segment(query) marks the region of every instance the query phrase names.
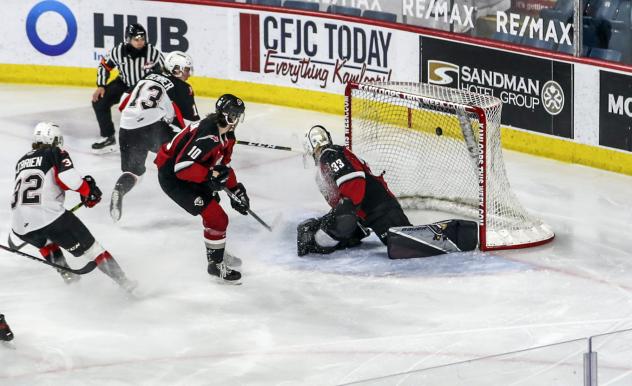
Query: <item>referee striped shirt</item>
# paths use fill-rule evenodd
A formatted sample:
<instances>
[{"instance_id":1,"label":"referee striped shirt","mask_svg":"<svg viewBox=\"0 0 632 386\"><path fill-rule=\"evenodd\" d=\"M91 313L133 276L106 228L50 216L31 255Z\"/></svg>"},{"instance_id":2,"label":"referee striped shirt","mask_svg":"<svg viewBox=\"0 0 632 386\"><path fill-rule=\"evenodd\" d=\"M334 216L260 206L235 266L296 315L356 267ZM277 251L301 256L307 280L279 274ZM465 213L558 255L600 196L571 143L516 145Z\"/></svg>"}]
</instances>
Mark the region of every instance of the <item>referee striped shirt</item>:
<instances>
[{"instance_id":1,"label":"referee striped shirt","mask_svg":"<svg viewBox=\"0 0 632 386\"><path fill-rule=\"evenodd\" d=\"M164 64L162 53L152 45L148 43L141 50L137 50L129 47L126 43L118 43L109 53L106 57L102 58L97 70L97 87L104 87L107 83L111 72L114 68L118 69L120 78L130 89L134 87L136 83L152 70L158 63L162 68Z\"/></svg>"}]
</instances>

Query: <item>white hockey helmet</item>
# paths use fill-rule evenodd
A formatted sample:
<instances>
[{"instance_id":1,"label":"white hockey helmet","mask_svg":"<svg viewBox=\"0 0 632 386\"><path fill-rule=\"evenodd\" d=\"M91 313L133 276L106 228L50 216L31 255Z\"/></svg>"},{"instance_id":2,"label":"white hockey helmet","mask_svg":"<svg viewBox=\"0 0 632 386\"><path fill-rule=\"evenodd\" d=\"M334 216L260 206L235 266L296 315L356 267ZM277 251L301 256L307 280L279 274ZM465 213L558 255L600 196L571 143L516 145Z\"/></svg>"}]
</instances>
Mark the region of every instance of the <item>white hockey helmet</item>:
<instances>
[{"instance_id":1,"label":"white hockey helmet","mask_svg":"<svg viewBox=\"0 0 632 386\"><path fill-rule=\"evenodd\" d=\"M63 144L63 137L61 133L60 127L56 123L50 122L40 122L35 126L34 133L34 143L38 143L43 144L61 147Z\"/></svg>"},{"instance_id":2,"label":"white hockey helmet","mask_svg":"<svg viewBox=\"0 0 632 386\"><path fill-rule=\"evenodd\" d=\"M311 158L316 166L317 164L317 157L315 153L320 147L333 144L330 133L321 125L315 125L309 129L306 133L303 144L304 150L303 158L304 166L309 167L311 162L307 161Z\"/></svg>"},{"instance_id":3,"label":"white hockey helmet","mask_svg":"<svg viewBox=\"0 0 632 386\"><path fill-rule=\"evenodd\" d=\"M177 77L181 77L183 73L188 67L189 75L193 74L193 64L191 56L181 51L174 51L167 54L164 62L165 68L167 72Z\"/></svg>"}]
</instances>

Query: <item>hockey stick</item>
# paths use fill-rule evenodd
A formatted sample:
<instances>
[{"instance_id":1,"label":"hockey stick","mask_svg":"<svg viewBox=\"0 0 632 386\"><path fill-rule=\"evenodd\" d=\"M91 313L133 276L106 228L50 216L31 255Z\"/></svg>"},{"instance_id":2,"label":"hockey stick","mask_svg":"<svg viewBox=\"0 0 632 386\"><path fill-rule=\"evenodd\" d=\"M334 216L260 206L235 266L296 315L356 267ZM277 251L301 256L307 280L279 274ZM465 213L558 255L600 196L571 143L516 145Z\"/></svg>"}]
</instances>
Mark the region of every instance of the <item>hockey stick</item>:
<instances>
[{"instance_id":1,"label":"hockey stick","mask_svg":"<svg viewBox=\"0 0 632 386\"><path fill-rule=\"evenodd\" d=\"M246 208L247 212L254 218L269 231L272 232L272 227L270 226L257 215L250 208ZM229 198L240 203L241 203L241 200L232 192L226 187L223 188L223 189L225 193L229 196Z\"/></svg>"},{"instance_id":2,"label":"hockey stick","mask_svg":"<svg viewBox=\"0 0 632 386\"><path fill-rule=\"evenodd\" d=\"M294 152L302 152L302 151L289 147L263 143L253 142L247 141L237 140L236 143L242 145L257 147L264 148Z\"/></svg>"},{"instance_id":3,"label":"hockey stick","mask_svg":"<svg viewBox=\"0 0 632 386\"><path fill-rule=\"evenodd\" d=\"M19 245L14 245L12 241L11 240L10 234L9 233L8 239L8 243L9 247L16 251L22 249L27 243L28 242L24 242ZM71 207L70 212L74 212L80 208L83 204L84 203L80 202L72 208Z\"/></svg>"},{"instance_id":4,"label":"hockey stick","mask_svg":"<svg viewBox=\"0 0 632 386\"><path fill-rule=\"evenodd\" d=\"M37 257L8 247L0 244L0 248L5 250L28 258L59 269L60 269L76 274L80 275L88 273L92 271L97 267L97 263L93 260L87 263L86 265L79 269L74 269L56 264L43 259Z\"/></svg>"}]
</instances>

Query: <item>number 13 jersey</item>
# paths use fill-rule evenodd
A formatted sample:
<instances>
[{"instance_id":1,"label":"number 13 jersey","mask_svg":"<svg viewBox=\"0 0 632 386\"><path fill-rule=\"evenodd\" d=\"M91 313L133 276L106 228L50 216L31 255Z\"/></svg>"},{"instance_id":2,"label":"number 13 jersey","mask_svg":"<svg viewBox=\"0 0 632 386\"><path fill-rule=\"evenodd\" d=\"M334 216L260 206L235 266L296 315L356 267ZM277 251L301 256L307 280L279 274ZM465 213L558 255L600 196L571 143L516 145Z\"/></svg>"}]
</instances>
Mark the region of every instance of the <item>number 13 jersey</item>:
<instances>
[{"instance_id":1,"label":"number 13 jersey","mask_svg":"<svg viewBox=\"0 0 632 386\"><path fill-rule=\"evenodd\" d=\"M83 183L83 179L76 170L67 152L57 147L45 147L28 152L16 163L14 190L11 204L12 212L12 229L16 234L21 235L40 229L51 223L64 213L65 190L79 190Z\"/></svg>"}]
</instances>

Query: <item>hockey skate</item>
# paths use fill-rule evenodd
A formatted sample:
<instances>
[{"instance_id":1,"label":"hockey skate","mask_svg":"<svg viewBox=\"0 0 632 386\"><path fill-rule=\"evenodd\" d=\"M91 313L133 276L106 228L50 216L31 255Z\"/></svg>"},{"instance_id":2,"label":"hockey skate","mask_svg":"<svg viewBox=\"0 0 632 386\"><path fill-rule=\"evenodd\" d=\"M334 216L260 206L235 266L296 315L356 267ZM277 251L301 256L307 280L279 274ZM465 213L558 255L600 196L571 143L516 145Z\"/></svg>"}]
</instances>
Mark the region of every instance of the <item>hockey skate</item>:
<instances>
[{"instance_id":1,"label":"hockey skate","mask_svg":"<svg viewBox=\"0 0 632 386\"><path fill-rule=\"evenodd\" d=\"M58 268L56 269L63 279L66 284L71 284L79 281L80 280L80 276L71 272ZM68 264L64 265L67 266L67 265Z\"/></svg>"},{"instance_id":2,"label":"hockey skate","mask_svg":"<svg viewBox=\"0 0 632 386\"><path fill-rule=\"evenodd\" d=\"M210 262L208 265L208 272L209 274L218 278L219 282L227 284L240 285L241 274L237 271L233 270L228 267L224 261L218 263Z\"/></svg>"},{"instance_id":3,"label":"hockey skate","mask_svg":"<svg viewBox=\"0 0 632 386\"><path fill-rule=\"evenodd\" d=\"M140 293L138 290L138 281L134 280L131 280L127 278L123 278L122 280L117 280L117 284L130 296L135 298L140 297Z\"/></svg>"},{"instance_id":4,"label":"hockey skate","mask_svg":"<svg viewBox=\"0 0 632 386\"><path fill-rule=\"evenodd\" d=\"M56 270L60 275L66 284L71 284L80 280L80 276L68 271L61 268L56 268ZM60 250L56 250L58 251L52 253L52 258L46 257L48 261L63 267L70 268L63 254Z\"/></svg>"},{"instance_id":5,"label":"hockey skate","mask_svg":"<svg viewBox=\"0 0 632 386\"><path fill-rule=\"evenodd\" d=\"M11 341L14 337L13 333L7 323L6 323L4 315L0 314L0 341L7 341L5 342Z\"/></svg>"},{"instance_id":6,"label":"hockey skate","mask_svg":"<svg viewBox=\"0 0 632 386\"><path fill-rule=\"evenodd\" d=\"M117 184L114 189L111 196L110 207L110 215L114 222L118 222L122 215L122 200L123 196L119 189L119 185Z\"/></svg>"},{"instance_id":7,"label":"hockey skate","mask_svg":"<svg viewBox=\"0 0 632 386\"><path fill-rule=\"evenodd\" d=\"M116 140L113 134L112 136L102 138L102 139L92 144L92 152L96 154L103 154L116 151Z\"/></svg>"}]
</instances>

